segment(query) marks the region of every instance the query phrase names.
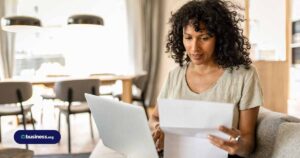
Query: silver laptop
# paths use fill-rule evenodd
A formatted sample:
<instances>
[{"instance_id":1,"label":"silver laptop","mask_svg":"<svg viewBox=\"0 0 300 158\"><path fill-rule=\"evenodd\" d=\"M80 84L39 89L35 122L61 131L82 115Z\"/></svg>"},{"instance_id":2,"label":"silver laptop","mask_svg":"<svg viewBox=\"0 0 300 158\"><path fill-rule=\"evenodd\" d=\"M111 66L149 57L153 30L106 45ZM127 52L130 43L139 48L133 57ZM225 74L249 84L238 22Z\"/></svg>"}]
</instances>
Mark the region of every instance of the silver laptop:
<instances>
[{"instance_id":1,"label":"silver laptop","mask_svg":"<svg viewBox=\"0 0 300 158\"><path fill-rule=\"evenodd\" d=\"M114 100L92 95L88 94L85 94L86 99L96 123L101 139L104 145L114 150L127 156L127 158L159 158L153 141L144 110L141 107L121 102Z\"/></svg>"}]
</instances>

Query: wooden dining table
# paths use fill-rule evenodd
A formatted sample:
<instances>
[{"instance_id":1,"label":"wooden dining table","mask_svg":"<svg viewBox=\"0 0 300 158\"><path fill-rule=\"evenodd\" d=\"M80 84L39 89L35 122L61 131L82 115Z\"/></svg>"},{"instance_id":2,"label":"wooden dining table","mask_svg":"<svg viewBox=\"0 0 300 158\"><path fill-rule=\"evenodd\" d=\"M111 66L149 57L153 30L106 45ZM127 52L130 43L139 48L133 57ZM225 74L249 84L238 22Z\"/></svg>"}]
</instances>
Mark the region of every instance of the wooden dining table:
<instances>
[{"instance_id":1,"label":"wooden dining table","mask_svg":"<svg viewBox=\"0 0 300 158\"><path fill-rule=\"evenodd\" d=\"M100 85L105 85L113 83L116 81L120 80L122 83L122 94L121 98L123 102L130 103L132 102L132 83L133 79L137 76L133 75L98 75L100 76L84 77L71 77L73 76L66 77L68 76L60 77L32 77L28 78L22 77L16 77L10 80L16 81L17 80L28 81L32 83L34 85L43 85L47 87L54 87L55 82L62 80L71 79L77 79L90 78L94 78L99 79Z\"/></svg>"}]
</instances>

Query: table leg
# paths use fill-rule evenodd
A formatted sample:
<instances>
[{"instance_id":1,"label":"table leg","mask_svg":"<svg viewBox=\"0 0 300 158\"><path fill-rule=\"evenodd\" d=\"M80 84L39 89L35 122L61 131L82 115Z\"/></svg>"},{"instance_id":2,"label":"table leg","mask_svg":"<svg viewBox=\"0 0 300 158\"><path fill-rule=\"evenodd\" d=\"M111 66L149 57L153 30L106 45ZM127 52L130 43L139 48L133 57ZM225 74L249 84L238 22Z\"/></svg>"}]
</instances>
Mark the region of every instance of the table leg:
<instances>
[{"instance_id":1,"label":"table leg","mask_svg":"<svg viewBox=\"0 0 300 158\"><path fill-rule=\"evenodd\" d=\"M126 80L122 80L122 101L127 103L131 103L132 101L132 79L124 79Z\"/></svg>"}]
</instances>

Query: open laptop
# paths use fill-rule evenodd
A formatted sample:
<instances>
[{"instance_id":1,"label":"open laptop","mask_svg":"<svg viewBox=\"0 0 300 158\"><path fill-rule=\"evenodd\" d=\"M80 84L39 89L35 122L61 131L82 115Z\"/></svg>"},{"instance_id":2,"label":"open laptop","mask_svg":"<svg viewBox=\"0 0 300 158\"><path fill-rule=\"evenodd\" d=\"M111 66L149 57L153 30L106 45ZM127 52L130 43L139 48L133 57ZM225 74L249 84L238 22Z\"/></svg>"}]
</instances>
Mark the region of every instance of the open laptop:
<instances>
[{"instance_id":1,"label":"open laptop","mask_svg":"<svg viewBox=\"0 0 300 158\"><path fill-rule=\"evenodd\" d=\"M88 94L85 94L86 99L88 104L90 108L95 121L102 141L104 145L120 153L124 154L128 158L159 158L153 141L144 110L140 107L110 99L105 98Z\"/></svg>"}]
</instances>

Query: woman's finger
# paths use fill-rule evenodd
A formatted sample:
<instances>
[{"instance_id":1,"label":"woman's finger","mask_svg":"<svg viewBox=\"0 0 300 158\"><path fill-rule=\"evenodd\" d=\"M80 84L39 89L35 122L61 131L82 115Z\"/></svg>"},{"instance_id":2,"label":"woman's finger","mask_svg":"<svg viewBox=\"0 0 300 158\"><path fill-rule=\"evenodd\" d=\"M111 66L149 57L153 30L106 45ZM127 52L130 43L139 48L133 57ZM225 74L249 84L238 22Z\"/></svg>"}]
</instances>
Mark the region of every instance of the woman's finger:
<instances>
[{"instance_id":1,"label":"woman's finger","mask_svg":"<svg viewBox=\"0 0 300 158\"><path fill-rule=\"evenodd\" d=\"M234 138L239 136L240 135L240 131L234 128L228 128L224 126L220 126L219 129L221 131Z\"/></svg>"},{"instance_id":2,"label":"woman's finger","mask_svg":"<svg viewBox=\"0 0 300 158\"><path fill-rule=\"evenodd\" d=\"M156 140L161 136L161 131L158 130L154 132L153 135L153 139Z\"/></svg>"},{"instance_id":3,"label":"woman's finger","mask_svg":"<svg viewBox=\"0 0 300 158\"><path fill-rule=\"evenodd\" d=\"M161 135L158 139L156 143L156 147L158 151L161 151L163 149L164 143L164 136L162 133Z\"/></svg>"},{"instance_id":4,"label":"woman's finger","mask_svg":"<svg viewBox=\"0 0 300 158\"><path fill-rule=\"evenodd\" d=\"M211 143L216 146L226 151L231 154L235 154L237 149L238 142L234 141L228 141L218 137L217 136L209 135L208 137Z\"/></svg>"},{"instance_id":5,"label":"woman's finger","mask_svg":"<svg viewBox=\"0 0 300 158\"><path fill-rule=\"evenodd\" d=\"M222 145L227 146L234 146L238 144L237 142L233 141L225 140L219 137L213 135L209 135L208 137L210 141L216 143L214 144L218 144L218 146L224 146Z\"/></svg>"}]
</instances>

